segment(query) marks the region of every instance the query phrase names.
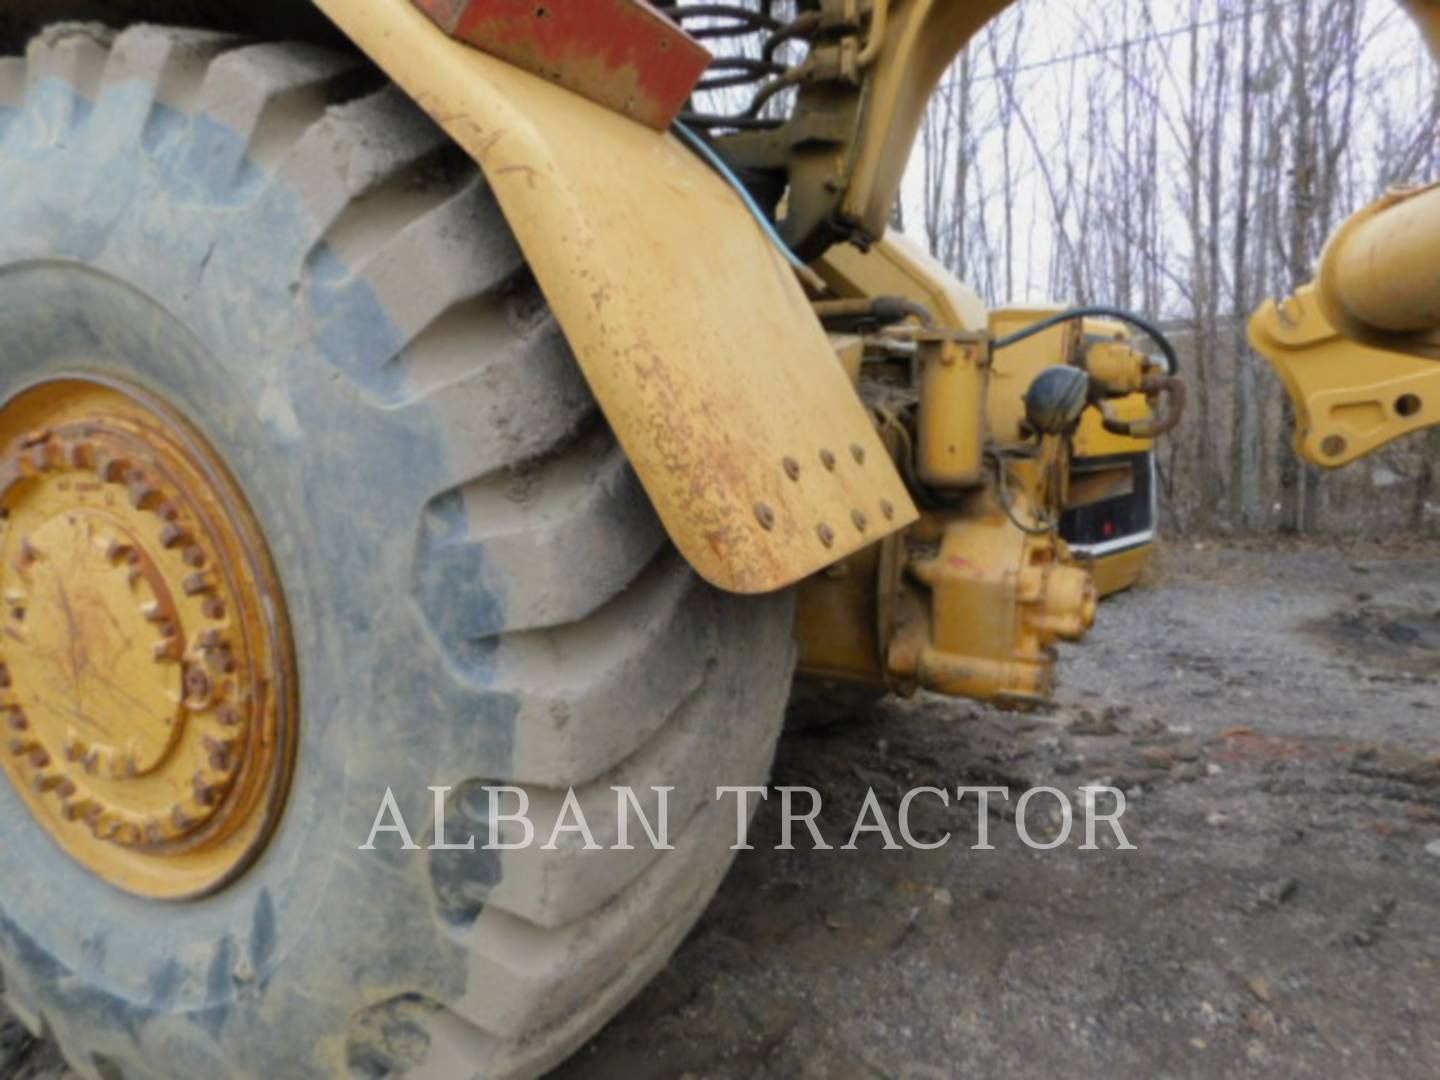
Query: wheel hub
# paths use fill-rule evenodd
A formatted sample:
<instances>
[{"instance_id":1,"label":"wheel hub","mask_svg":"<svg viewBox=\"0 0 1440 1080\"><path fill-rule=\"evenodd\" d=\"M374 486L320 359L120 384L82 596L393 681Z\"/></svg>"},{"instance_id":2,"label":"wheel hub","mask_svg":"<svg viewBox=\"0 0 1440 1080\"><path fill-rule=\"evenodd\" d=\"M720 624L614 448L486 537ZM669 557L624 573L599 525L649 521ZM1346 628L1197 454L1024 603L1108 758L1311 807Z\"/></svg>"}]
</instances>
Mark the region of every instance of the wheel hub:
<instances>
[{"instance_id":1,"label":"wheel hub","mask_svg":"<svg viewBox=\"0 0 1440 1080\"><path fill-rule=\"evenodd\" d=\"M143 392L111 383L69 378L36 386L0 407L0 724L5 734L0 764L35 816L68 853L112 883L142 895L178 899L213 892L242 871L267 840L284 802L295 741L294 663L282 596L259 529L242 496L213 453L179 417Z\"/></svg>"}]
</instances>

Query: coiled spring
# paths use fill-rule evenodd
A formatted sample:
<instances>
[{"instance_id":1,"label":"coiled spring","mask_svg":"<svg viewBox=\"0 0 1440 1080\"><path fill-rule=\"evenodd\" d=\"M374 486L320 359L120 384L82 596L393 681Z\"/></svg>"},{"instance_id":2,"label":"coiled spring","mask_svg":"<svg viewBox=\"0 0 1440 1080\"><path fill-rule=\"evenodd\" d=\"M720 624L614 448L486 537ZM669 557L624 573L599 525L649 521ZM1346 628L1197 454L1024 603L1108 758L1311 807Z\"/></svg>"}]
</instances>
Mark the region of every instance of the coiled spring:
<instances>
[{"instance_id":1,"label":"coiled spring","mask_svg":"<svg viewBox=\"0 0 1440 1080\"><path fill-rule=\"evenodd\" d=\"M704 79L698 84L692 110L682 114L683 121L697 128L766 129L781 126L784 118L774 106L766 108L780 89L789 85L797 66L786 59L784 45L804 39L818 24L818 14L797 12L795 0L754 0L750 3L694 3L672 0L656 3L656 7L717 54Z\"/></svg>"}]
</instances>

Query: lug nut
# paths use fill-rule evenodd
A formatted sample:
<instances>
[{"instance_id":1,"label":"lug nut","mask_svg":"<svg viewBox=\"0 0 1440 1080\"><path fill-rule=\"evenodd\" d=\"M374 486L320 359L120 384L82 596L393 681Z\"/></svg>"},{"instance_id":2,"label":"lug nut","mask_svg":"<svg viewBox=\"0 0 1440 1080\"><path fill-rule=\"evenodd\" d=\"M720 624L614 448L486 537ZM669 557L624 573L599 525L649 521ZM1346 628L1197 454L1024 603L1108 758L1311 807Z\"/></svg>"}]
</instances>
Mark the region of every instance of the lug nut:
<instances>
[{"instance_id":1,"label":"lug nut","mask_svg":"<svg viewBox=\"0 0 1440 1080\"><path fill-rule=\"evenodd\" d=\"M212 692L212 685L210 679L203 670L198 667L189 667L183 677L186 701L193 707L202 707L208 703Z\"/></svg>"},{"instance_id":2,"label":"lug nut","mask_svg":"<svg viewBox=\"0 0 1440 1080\"><path fill-rule=\"evenodd\" d=\"M144 509L144 503L158 495L158 490L148 482L143 473L137 473L130 478L128 485L129 496L132 506L137 509Z\"/></svg>"},{"instance_id":3,"label":"lug nut","mask_svg":"<svg viewBox=\"0 0 1440 1080\"><path fill-rule=\"evenodd\" d=\"M188 534L185 529L175 522L169 522L160 530L159 539L162 547L166 549L173 549L188 538Z\"/></svg>"}]
</instances>

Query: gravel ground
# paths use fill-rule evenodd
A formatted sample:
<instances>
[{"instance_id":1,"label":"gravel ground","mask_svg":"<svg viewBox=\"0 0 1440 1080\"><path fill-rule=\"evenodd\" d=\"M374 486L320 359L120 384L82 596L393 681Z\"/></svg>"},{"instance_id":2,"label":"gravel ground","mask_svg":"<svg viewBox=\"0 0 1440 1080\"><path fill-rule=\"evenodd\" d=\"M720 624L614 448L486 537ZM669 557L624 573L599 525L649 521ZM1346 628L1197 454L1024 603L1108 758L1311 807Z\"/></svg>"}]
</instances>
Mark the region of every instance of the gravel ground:
<instances>
[{"instance_id":1,"label":"gravel ground","mask_svg":"<svg viewBox=\"0 0 1440 1080\"><path fill-rule=\"evenodd\" d=\"M1242 1077L1437 1077L1440 1065L1440 547L1322 549L1174 543L1145 585L1108 603L1089 644L1066 652L1057 707L1023 716L930 697L850 712L828 727L793 732L783 742L773 784L814 786L826 800L818 823L829 844L844 844L869 788L891 815L903 790L920 785L1052 785L1068 792L1090 783L1113 783L1129 795L1123 826L1136 851L1079 851L1083 828L1055 851L1032 851L1017 839L1012 809L997 804L988 816L992 851L971 851L978 827L974 796L951 808L919 798L910 817L917 841L954 833L945 848L886 852L873 834L854 851L813 851L802 828L794 851L780 851L779 800L765 802L719 898L660 978L557 1076L590 1077ZM51 1052L0 1021L0 1076L52 1078L61 1071ZM1053 834L1060 821L1041 799L1027 819L1037 840Z\"/></svg>"}]
</instances>

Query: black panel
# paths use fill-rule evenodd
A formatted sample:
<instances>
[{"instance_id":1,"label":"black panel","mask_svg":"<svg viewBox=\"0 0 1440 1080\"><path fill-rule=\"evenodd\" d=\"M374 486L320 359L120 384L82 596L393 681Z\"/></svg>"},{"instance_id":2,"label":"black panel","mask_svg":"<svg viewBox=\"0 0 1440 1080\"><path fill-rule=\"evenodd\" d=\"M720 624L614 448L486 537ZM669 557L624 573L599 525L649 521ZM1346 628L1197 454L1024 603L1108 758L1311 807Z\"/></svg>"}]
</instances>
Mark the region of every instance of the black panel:
<instances>
[{"instance_id":1,"label":"black panel","mask_svg":"<svg viewBox=\"0 0 1440 1080\"><path fill-rule=\"evenodd\" d=\"M1152 454L1146 452L1075 459L1072 470L1077 473L1090 469L1113 468L1128 463L1132 467L1134 480L1132 493L1064 512L1061 524L1061 534L1068 543L1079 545L1097 545L1154 529Z\"/></svg>"}]
</instances>

